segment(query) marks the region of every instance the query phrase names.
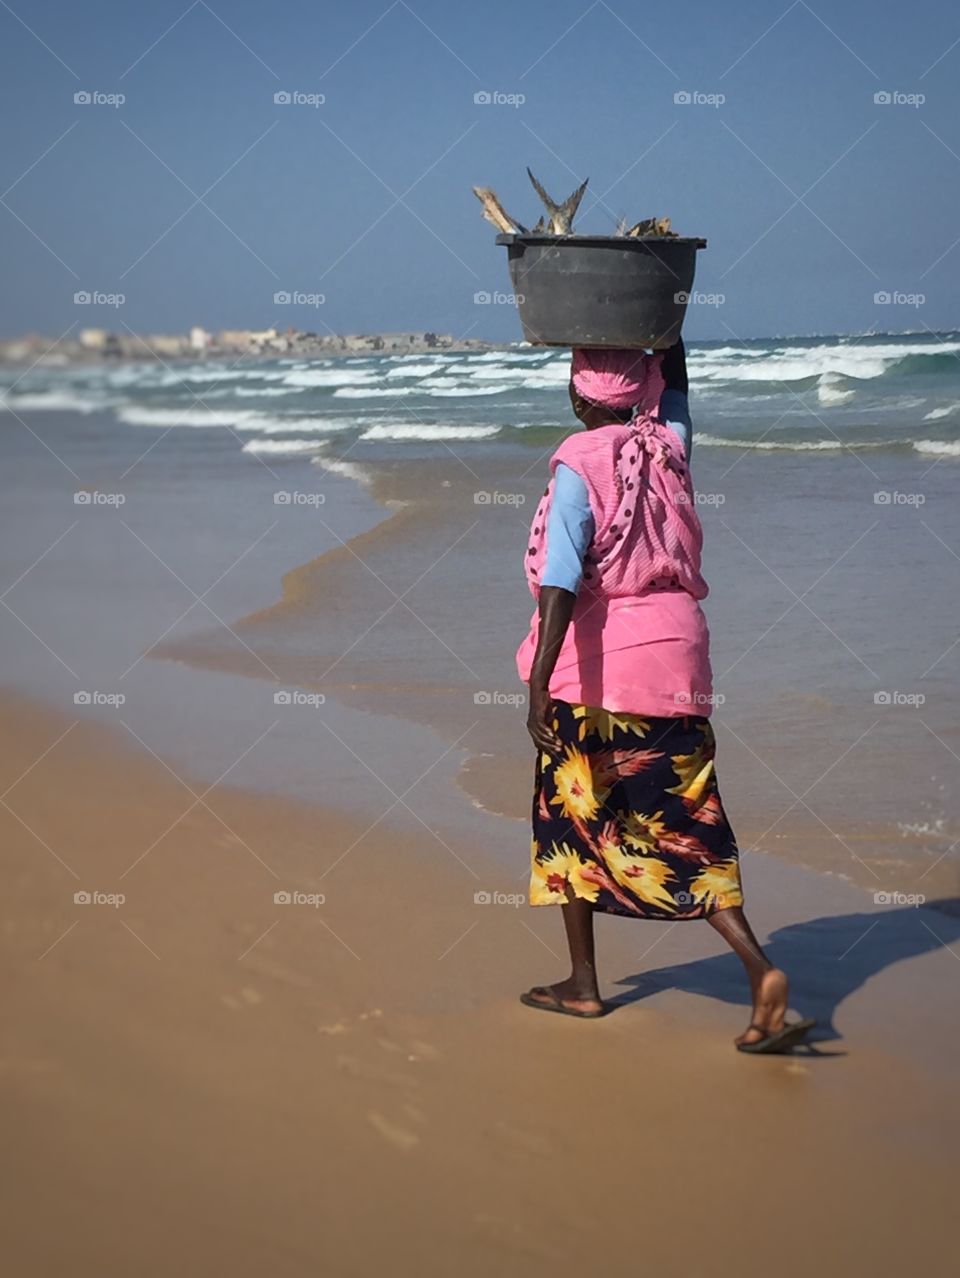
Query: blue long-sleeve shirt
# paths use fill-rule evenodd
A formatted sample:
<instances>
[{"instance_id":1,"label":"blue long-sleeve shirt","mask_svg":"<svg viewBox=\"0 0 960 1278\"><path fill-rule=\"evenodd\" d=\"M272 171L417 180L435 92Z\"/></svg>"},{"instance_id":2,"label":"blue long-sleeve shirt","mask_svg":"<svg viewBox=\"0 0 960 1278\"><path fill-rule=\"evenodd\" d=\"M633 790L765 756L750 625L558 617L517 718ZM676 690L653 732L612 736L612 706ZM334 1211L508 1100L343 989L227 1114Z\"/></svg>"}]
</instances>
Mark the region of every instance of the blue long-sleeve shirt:
<instances>
[{"instance_id":1,"label":"blue long-sleeve shirt","mask_svg":"<svg viewBox=\"0 0 960 1278\"><path fill-rule=\"evenodd\" d=\"M582 578L583 559L594 534L594 520L586 486L579 473L559 462L554 471L554 489L546 530L546 561L540 577L540 585L559 587L576 594ZM687 395L679 390L666 389L661 396L659 418L680 436L685 456L689 459L692 448L692 428Z\"/></svg>"}]
</instances>

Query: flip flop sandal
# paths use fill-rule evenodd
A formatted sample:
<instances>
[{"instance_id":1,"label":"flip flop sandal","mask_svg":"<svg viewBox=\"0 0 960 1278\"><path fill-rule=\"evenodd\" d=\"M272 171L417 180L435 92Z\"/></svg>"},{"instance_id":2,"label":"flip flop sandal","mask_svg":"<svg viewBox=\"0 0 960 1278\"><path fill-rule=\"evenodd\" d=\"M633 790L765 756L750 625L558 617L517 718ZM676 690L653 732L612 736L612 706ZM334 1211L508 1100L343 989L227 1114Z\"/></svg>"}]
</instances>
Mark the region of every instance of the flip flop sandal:
<instances>
[{"instance_id":1,"label":"flip flop sandal","mask_svg":"<svg viewBox=\"0 0 960 1278\"><path fill-rule=\"evenodd\" d=\"M737 1045L739 1051L751 1054L785 1054L804 1041L808 1032L818 1024L814 1019L807 1018L786 1024L782 1029L770 1035L765 1028L752 1022L748 1028L764 1034L763 1038L751 1043L742 1043Z\"/></svg>"},{"instance_id":2,"label":"flip flop sandal","mask_svg":"<svg viewBox=\"0 0 960 1278\"><path fill-rule=\"evenodd\" d=\"M597 1011L581 1011L567 1006L550 991L545 987L536 987L520 995L520 1002L526 1006L545 1011L557 1013L581 1019L596 1019L606 1015L608 1010L605 1006ZM535 995L544 995L546 998L536 998Z\"/></svg>"}]
</instances>

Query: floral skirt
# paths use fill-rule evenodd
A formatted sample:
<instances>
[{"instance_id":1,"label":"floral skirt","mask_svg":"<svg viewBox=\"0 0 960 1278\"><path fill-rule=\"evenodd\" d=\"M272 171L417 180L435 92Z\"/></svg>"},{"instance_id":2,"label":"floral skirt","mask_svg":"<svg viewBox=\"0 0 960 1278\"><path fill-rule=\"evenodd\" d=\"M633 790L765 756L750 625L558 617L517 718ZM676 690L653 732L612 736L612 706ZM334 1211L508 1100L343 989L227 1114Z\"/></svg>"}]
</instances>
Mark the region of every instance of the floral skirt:
<instances>
[{"instance_id":1,"label":"floral skirt","mask_svg":"<svg viewBox=\"0 0 960 1278\"><path fill-rule=\"evenodd\" d=\"M531 905L565 904L572 896L591 902L598 911L625 916L669 920L701 918L718 909L743 905L738 848L720 799L714 767L715 740L709 720L702 717L658 717L619 713L555 700L554 727L563 745L560 755L539 754L534 782Z\"/></svg>"}]
</instances>

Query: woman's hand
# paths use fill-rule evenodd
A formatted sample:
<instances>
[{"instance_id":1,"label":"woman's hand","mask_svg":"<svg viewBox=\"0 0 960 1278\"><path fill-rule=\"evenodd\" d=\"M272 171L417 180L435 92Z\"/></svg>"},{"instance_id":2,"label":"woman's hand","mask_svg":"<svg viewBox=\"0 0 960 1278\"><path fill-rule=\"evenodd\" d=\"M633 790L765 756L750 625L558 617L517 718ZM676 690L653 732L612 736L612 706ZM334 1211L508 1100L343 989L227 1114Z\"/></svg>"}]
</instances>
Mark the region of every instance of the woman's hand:
<instances>
[{"instance_id":1,"label":"woman's hand","mask_svg":"<svg viewBox=\"0 0 960 1278\"><path fill-rule=\"evenodd\" d=\"M527 723L527 729L537 749L550 754L558 754L563 747L553 727L554 710L553 701L547 688L530 686L529 709Z\"/></svg>"}]
</instances>

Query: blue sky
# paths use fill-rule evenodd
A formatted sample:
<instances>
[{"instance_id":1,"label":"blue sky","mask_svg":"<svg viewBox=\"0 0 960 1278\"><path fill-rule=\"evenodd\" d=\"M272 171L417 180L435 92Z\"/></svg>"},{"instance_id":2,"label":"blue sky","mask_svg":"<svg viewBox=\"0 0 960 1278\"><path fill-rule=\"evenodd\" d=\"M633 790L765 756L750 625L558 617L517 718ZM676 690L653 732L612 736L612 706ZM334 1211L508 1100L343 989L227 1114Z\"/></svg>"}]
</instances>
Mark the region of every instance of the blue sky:
<instances>
[{"instance_id":1,"label":"blue sky","mask_svg":"<svg viewBox=\"0 0 960 1278\"><path fill-rule=\"evenodd\" d=\"M321 331L433 329L498 340L520 337L512 306L475 304L474 293L508 289L505 259L470 190L474 184L492 184L516 217L533 222L539 211L523 169L528 164L557 198L590 176L578 228L608 233L619 216L670 215L679 232L706 236L696 288L724 302L693 307L685 329L691 337L730 339L776 334L955 328L960 271L960 10L939 0L902 7L871 0L704 2L659 6L565 0L538 3L355 0L351 3L158 0L154 3L5 0L0 7L0 103L8 130L0 174L1 333L39 330L55 336L77 323L151 331L292 324ZM77 291L123 294L122 307L75 306ZM323 294L323 305L275 306L278 291ZM275 93L324 95L323 105L274 103ZM73 102L77 92L125 96L123 104ZM481 92L504 94L514 102L475 103ZM877 305L877 292L913 299ZM714 100L676 102L678 92Z\"/></svg>"}]
</instances>

